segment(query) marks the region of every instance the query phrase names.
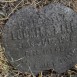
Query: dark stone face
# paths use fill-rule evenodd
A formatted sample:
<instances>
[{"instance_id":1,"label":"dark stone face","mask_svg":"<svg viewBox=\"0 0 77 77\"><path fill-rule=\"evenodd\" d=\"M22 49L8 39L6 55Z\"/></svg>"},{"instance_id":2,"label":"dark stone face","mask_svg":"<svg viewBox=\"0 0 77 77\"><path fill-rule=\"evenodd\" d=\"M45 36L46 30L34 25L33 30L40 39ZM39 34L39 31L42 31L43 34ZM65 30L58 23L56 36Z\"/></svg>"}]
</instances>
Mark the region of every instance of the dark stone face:
<instances>
[{"instance_id":1,"label":"dark stone face","mask_svg":"<svg viewBox=\"0 0 77 77\"><path fill-rule=\"evenodd\" d=\"M6 55L9 61L17 68L22 71L30 72L31 71L36 74L37 73L40 71L49 69L53 69L59 73L65 72L67 70L74 66L77 62L77 14L71 9L61 4L56 3L54 4L50 4L46 6L41 9L36 9L31 6L25 7L24 7L18 11L11 17L10 18L7 22L4 28L3 35L3 39L6 52Z\"/></svg>"}]
</instances>

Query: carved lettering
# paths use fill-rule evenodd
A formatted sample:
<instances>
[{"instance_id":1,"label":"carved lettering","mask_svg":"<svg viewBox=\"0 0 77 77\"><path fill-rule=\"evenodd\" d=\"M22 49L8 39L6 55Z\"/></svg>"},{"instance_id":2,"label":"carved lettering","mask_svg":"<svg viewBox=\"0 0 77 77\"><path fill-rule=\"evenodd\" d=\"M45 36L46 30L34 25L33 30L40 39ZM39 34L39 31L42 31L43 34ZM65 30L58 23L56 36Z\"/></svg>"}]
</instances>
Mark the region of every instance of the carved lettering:
<instances>
[{"instance_id":1,"label":"carved lettering","mask_svg":"<svg viewBox=\"0 0 77 77\"><path fill-rule=\"evenodd\" d=\"M23 32L22 31L24 30L20 29L17 31L17 39L20 39L18 40L23 39Z\"/></svg>"},{"instance_id":2,"label":"carved lettering","mask_svg":"<svg viewBox=\"0 0 77 77\"><path fill-rule=\"evenodd\" d=\"M17 38L16 39L17 34L13 31L11 31L11 38L12 40L16 40Z\"/></svg>"}]
</instances>

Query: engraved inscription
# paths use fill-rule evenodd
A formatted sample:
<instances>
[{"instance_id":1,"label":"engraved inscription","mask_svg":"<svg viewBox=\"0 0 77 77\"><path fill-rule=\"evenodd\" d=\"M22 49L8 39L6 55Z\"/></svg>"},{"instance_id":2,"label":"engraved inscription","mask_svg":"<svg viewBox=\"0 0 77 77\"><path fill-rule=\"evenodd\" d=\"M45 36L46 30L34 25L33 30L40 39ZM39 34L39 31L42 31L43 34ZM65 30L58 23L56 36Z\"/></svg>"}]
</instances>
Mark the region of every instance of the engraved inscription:
<instances>
[{"instance_id":1,"label":"engraved inscription","mask_svg":"<svg viewBox=\"0 0 77 77\"><path fill-rule=\"evenodd\" d=\"M70 24L70 26L67 31L67 26L64 27L62 24L61 26L58 27L56 27L57 25L52 27L53 31L51 30L48 31L44 26L42 29L41 27L38 27L37 28L35 27L36 28L26 29L24 28L24 29L20 29L14 32L14 31L11 31L11 36L13 36L11 37L13 40L16 39L16 40L24 39L28 37L31 38L37 37L40 38L44 36L44 37L47 36L48 37L50 36L50 37L53 35L52 33L48 33L48 32L51 32L51 31L54 32L55 35L55 32L57 32L58 30L56 30L58 28L60 29L59 34L63 32L63 28L65 29L66 33L71 33L72 32L72 29ZM43 32L42 30L46 30ZM44 28L44 29L43 28ZM61 29L60 28L61 28Z\"/></svg>"}]
</instances>

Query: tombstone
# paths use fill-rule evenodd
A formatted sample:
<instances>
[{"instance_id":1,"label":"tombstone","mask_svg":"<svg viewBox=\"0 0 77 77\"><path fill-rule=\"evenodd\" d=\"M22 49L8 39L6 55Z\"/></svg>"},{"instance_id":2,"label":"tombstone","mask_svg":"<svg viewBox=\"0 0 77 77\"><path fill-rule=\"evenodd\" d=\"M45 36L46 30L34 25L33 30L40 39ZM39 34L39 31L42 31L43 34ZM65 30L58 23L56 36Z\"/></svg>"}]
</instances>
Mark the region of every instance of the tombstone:
<instances>
[{"instance_id":1,"label":"tombstone","mask_svg":"<svg viewBox=\"0 0 77 77\"><path fill-rule=\"evenodd\" d=\"M51 69L53 69L59 73L62 73L71 68L77 63L77 16L76 12L75 12L71 9L67 7L62 4L58 3L53 3L55 4L51 4L47 5L40 9L35 8L35 7L30 5L26 7L25 6L16 12L10 17L5 26L3 32L3 41L6 53L5 51L5 53L7 58L10 62L13 65L19 70L25 72L32 72L35 74L36 74L41 71Z\"/></svg>"}]
</instances>

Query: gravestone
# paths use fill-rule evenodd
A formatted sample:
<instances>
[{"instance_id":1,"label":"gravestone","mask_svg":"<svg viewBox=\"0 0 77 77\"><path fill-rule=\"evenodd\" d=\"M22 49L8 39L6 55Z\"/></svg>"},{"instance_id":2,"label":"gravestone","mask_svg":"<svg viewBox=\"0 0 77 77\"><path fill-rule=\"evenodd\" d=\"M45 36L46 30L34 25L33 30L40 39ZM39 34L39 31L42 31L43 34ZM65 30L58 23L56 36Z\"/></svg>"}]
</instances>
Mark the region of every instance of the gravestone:
<instances>
[{"instance_id":1,"label":"gravestone","mask_svg":"<svg viewBox=\"0 0 77 77\"><path fill-rule=\"evenodd\" d=\"M4 28L3 33L3 40L5 48L6 54L7 59L11 62L11 64L15 66L15 68L19 69L21 71L31 72L31 71L35 74L36 74L41 71L51 69L53 69L59 73L62 73L74 66L77 62L77 14L71 9L67 7L62 4L58 3L53 3L55 4L50 4L40 9L38 9L32 6L23 7L23 8L19 10L14 14L13 14L7 22Z\"/></svg>"}]
</instances>

